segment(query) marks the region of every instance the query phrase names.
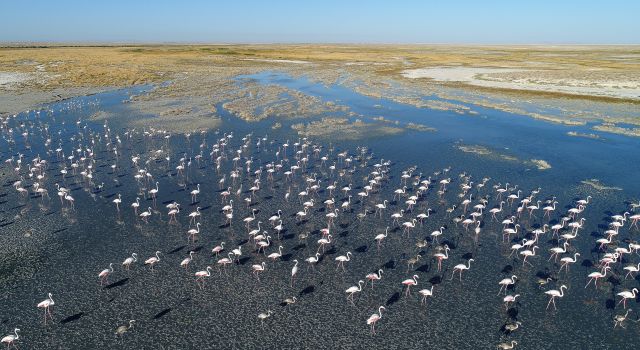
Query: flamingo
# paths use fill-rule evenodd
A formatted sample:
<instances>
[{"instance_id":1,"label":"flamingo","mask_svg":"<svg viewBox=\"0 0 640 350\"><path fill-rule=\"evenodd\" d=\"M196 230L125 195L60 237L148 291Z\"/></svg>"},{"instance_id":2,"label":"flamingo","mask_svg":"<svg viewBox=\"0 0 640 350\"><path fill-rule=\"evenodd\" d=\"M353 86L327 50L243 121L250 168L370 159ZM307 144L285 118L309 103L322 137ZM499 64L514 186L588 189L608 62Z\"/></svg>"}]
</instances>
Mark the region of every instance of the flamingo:
<instances>
[{"instance_id":1,"label":"flamingo","mask_svg":"<svg viewBox=\"0 0 640 350\"><path fill-rule=\"evenodd\" d=\"M521 252L519 253L524 256L523 263L523 267L525 263L527 263L531 266L533 266L530 262L526 261L527 257L534 256L536 256L535 251L539 248L538 246L534 246L531 250L528 249Z\"/></svg>"},{"instance_id":2,"label":"flamingo","mask_svg":"<svg viewBox=\"0 0 640 350\"><path fill-rule=\"evenodd\" d=\"M175 207L170 210L169 209L168 215L170 218L169 223L175 222L176 223L178 222L177 219L176 215L180 212L180 208L179 204L176 203Z\"/></svg>"},{"instance_id":3,"label":"flamingo","mask_svg":"<svg viewBox=\"0 0 640 350\"><path fill-rule=\"evenodd\" d=\"M392 219L393 217L393 224L399 224L399 219L403 217L404 213L404 209L403 209L398 212L391 215Z\"/></svg>"},{"instance_id":4,"label":"flamingo","mask_svg":"<svg viewBox=\"0 0 640 350\"><path fill-rule=\"evenodd\" d=\"M275 252L268 255L267 257L273 260L277 260L278 259L282 256L282 252L283 246L279 246L277 254L276 252Z\"/></svg>"},{"instance_id":5,"label":"flamingo","mask_svg":"<svg viewBox=\"0 0 640 350\"><path fill-rule=\"evenodd\" d=\"M120 211L119 208L120 203L122 203L121 194L118 194L118 198L114 199L112 202L116 205L118 213Z\"/></svg>"},{"instance_id":6,"label":"flamingo","mask_svg":"<svg viewBox=\"0 0 640 350\"><path fill-rule=\"evenodd\" d=\"M433 290L434 286L432 285L430 289L423 289L418 291L418 293L422 295L421 305L422 304L426 304L426 298L433 295Z\"/></svg>"},{"instance_id":7,"label":"flamingo","mask_svg":"<svg viewBox=\"0 0 640 350\"><path fill-rule=\"evenodd\" d=\"M291 271L291 285L293 288L293 283L296 275L298 271L298 260L294 259L294 261L293 259L294 265Z\"/></svg>"},{"instance_id":8,"label":"flamingo","mask_svg":"<svg viewBox=\"0 0 640 350\"><path fill-rule=\"evenodd\" d=\"M188 238L188 242L190 238L191 238L195 244L195 238L198 233L199 233L200 229L200 222L196 223L196 229L189 229L187 233L189 235Z\"/></svg>"},{"instance_id":9,"label":"flamingo","mask_svg":"<svg viewBox=\"0 0 640 350\"><path fill-rule=\"evenodd\" d=\"M450 249L448 245L445 244L444 247L444 253L435 253L434 256L438 261L438 272L440 272L442 267L442 261L448 259L448 253Z\"/></svg>"},{"instance_id":10,"label":"flamingo","mask_svg":"<svg viewBox=\"0 0 640 350\"><path fill-rule=\"evenodd\" d=\"M211 266L207 266L206 270L195 272L196 282L196 283L200 285L200 281L202 282L201 287L201 289L204 289L205 280L203 279L206 277L210 277L211 275L211 271L209 271L213 268Z\"/></svg>"},{"instance_id":11,"label":"flamingo","mask_svg":"<svg viewBox=\"0 0 640 350\"><path fill-rule=\"evenodd\" d=\"M499 282L500 287L501 285L498 295L504 290L506 296L506 294L507 290L509 286L515 284L515 279L516 281L517 277L516 275L512 275L511 278L507 278L503 279Z\"/></svg>"},{"instance_id":12,"label":"flamingo","mask_svg":"<svg viewBox=\"0 0 640 350\"><path fill-rule=\"evenodd\" d=\"M241 246L238 246L238 248L232 250L232 252L235 258L235 260L239 262L240 256L242 255L242 251Z\"/></svg>"},{"instance_id":13,"label":"flamingo","mask_svg":"<svg viewBox=\"0 0 640 350\"><path fill-rule=\"evenodd\" d=\"M277 235L278 239L280 239L280 235L282 230L284 230L283 223L282 225L282 220L279 220L279 224L273 228L277 231Z\"/></svg>"},{"instance_id":14,"label":"flamingo","mask_svg":"<svg viewBox=\"0 0 640 350\"><path fill-rule=\"evenodd\" d=\"M197 189L195 189L190 192L191 194L192 199L192 203L195 203L197 200L197 196L200 192L200 184L197 184Z\"/></svg>"},{"instance_id":15,"label":"flamingo","mask_svg":"<svg viewBox=\"0 0 640 350\"><path fill-rule=\"evenodd\" d=\"M11 334L4 337L0 340L1 343L6 343L7 345L7 349L8 349L13 345L17 350L17 346L15 344L16 341L20 339L19 338L18 332L20 331L19 327L14 329L14 334Z\"/></svg>"},{"instance_id":16,"label":"flamingo","mask_svg":"<svg viewBox=\"0 0 640 350\"><path fill-rule=\"evenodd\" d=\"M502 209L505 202L501 200L499 208L494 208L489 211L492 215L492 220L494 220L495 219L497 223L498 220L496 216L498 213L502 212Z\"/></svg>"},{"instance_id":17,"label":"flamingo","mask_svg":"<svg viewBox=\"0 0 640 350\"><path fill-rule=\"evenodd\" d=\"M556 207L556 205L558 202L554 200L551 205L547 206L546 205L543 209L544 213L543 218L546 216L550 217L551 212L555 211Z\"/></svg>"},{"instance_id":18,"label":"flamingo","mask_svg":"<svg viewBox=\"0 0 640 350\"><path fill-rule=\"evenodd\" d=\"M264 327L264 320L268 318L272 315L273 311L272 310L268 310L267 313L262 313L258 314L258 318L259 318L261 322L261 326Z\"/></svg>"},{"instance_id":19,"label":"flamingo","mask_svg":"<svg viewBox=\"0 0 640 350\"><path fill-rule=\"evenodd\" d=\"M153 199L155 204L155 202L157 194L159 191L159 182L156 182L156 188L149 191L149 193Z\"/></svg>"},{"instance_id":20,"label":"flamingo","mask_svg":"<svg viewBox=\"0 0 640 350\"><path fill-rule=\"evenodd\" d=\"M260 226L262 222L260 221L259 220L257 224L258 228L253 230L249 231L249 236L254 238L255 240L255 237L261 230Z\"/></svg>"},{"instance_id":21,"label":"flamingo","mask_svg":"<svg viewBox=\"0 0 640 350\"><path fill-rule=\"evenodd\" d=\"M407 287L405 294L407 297L410 293L410 287L413 286L417 285L417 279L420 277L417 275L413 275L413 277L409 279L406 279L401 283Z\"/></svg>"},{"instance_id":22,"label":"flamingo","mask_svg":"<svg viewBox=\"0 0 640 350\"><path fill-rule=\"evenodd\" d=\"M344 263L350 261L350 258L352 254L350 251L346 253L346 256L344 255L339 256L335 258L335 262L336 260L338 262L337 266L336 270L337 269L341 266L343 269L344 272L345 270Z\"/></svg>"},{"instance_id":23,"label":"flamingo","mask_svg":"<svg viewBox=\"0 0 640 350\"><path fill-rule=\"evenodd\" d=\"M98 276L100 279L100 285L102 286L107 280L109 275L114 272L113 268L113 264L111 262L108 269L105 269L100 272Z\"/></svg>"},{"instance_id":24,"label":"flamingo","mask_svg":"<svg viewBox=\"0 0 640 350\"><path fill-rule=\"evenodd\" d=\"M383 306L378 307L378 312L377 314L375 313L368 318L367 321L367 325L371 325L371 331L374 336L375 334L375 325L382 317L382 310L383 310L387 309Z\"/></svg>"},{"instance_id":25,"label":"flamingo","mask_svg":"<svg viewBox=\"0 0 640 350\"><path fill-rule=\"evenodd\" d=\"M379 234L375 236L374 240L377 241L377 246L379 250L381 245L381 244L384 238L386 238L388 234L389 227L387 225L387 227L384 234Z\"/></svg>"},{"instance_id":26,"label":"flamingo","mask_svg":"<svg viewBox=\"0 0 640 350\"><path fill-rule=\"evenodd\" d=\"M370 273L365 276L365 278L371 281L371 284L373 290L373 285L375 280L380 280L382 275L383 271L382 269L379 269L377 274L375 273Z\"/></svg>"},{"instance_id":27,"label":"flamingo","mask_svg":"<svg viewBox=\"0 0 640 350\"><path fill-rule=\"evenodd\" d=\"M578 253L574 253L574 257L573 258L569 257L564 257L560 260L562 263L562 264L559 271L560 273L562 270L562 268L566 267L566 270L568 274L569 265L575 263L577 260L577 256L581 255Z\"/></svg>"},{"instance_id":28,"label":"flamingo","mask_svg":"<svg viewBox=\"0 0 640 350\"><path fill-rule=\"evenodd\" d=\"M505 302L505 309L508 309L509 304L515 302L517 297L521 296L519 295L521 294L516 294L514 295L506 295L503 299L504 304Z\"/></svg>"},{"instance_id":29,"label":"flamingo","mask_svg":"<svg viewBox=\"0 0 640 350\"><path fill-rule=\"evenodd\" d=\"M233 252L229 252L228 255L228 257L222 258L217 260L218 267L222 265L225 269L226 272L226 265L231 264L233 261L232 256L234 255ZM221 275L221 271L219 271L220 273Z\"/></svg>"},{"instance_id":30,"label":"flamingo","mask_svg":"<svg viewBox=\"0 0 640 350\"><path fill-rule=\"evenodd\" d=\"M428 208L426 212L427 213L421 213L416 216L417 220L418 219L421 226L423 225L423 220L429 218L429 215L432 210L430 209L432 208Z\"/></svg>"},{"instance_id":31,"label":"flamingo","mask_svg":"<svg viewBox=\"0 0 640 350\"><path fill-rule=\"evenodd\" d=\"M517 341L512 341L509 343L500 343L497 345L497 349L505 350L509 350L514 349L517 344L518 344Z\"/></svg>"},{"instance_id":32,"label":"flamingo","mask_svg":"<svg viewBox=\"0 0 640 350\"><path fill-rule=\"evenodd\" d=\"M566 285L562 285L559 290L551 290L545 291L545 295L546 294L550 296L550 299L546 308L547 310L552 303L555 309L557 310L555 302L555 298L557 297L562 298L564 295L564 289L567 289Z\"/></svg>"},{"instance_id":33,"label":"flamingo","mask_svg":"<svg viewBox=\"0 0 640 350\"><path fill-rule=\"evenodd\" d=\"M55 303L53 299L52 298L52 293L48 293L48 298L41 302L37 304L37 307L40 308L44 309L44 320L45 326L47 321L47 316L49 316L53 321L53 317L51 311L51 307L55 305Z\"/></svg>"},{"instance_id":34,"label":"flamingo","mask_svg":"<svg viewBox=\"0 0 640 350\"><path fill-rule=\"evenodd\" d=\"M416 227L416 223L417 221L418 220L414 219L411 221L407 221L402 224L404 226L403 233L407 232L407 237L409 234L410 229Z\"/></svg>"},{"instance_id":35,"label":"flamingo","mask_svg":"<svg viewBox=\"0 0 640 350\"><path fill-rule=\"evenodd\" d=\"M185 268L186 271L191 262L192 262L194 251L190 251L189 254L189 256L182 260L180 264L181 267Z\"/></svg>"},{"instance_id":36,"label":"flamingo","mask_svg":"<svg viewBox=\"0 0 640 350\"><path fill-rule=\"evenodd\" d=\"M218 245L212 249L212 253L215 253L216 255L216 257L218 257L220 252L222 252L224 249L225 242L223 242L219 245Z\"/></svg>"},{"instance_id":37,"label":"flamingo","mask_svg":"<svg viewBox=\"0 0 640 350\"><path fill-rule=\"evenodd\" d=\"M310 266L313 267L314 267L314 263L315 265L319 260L320 253L316 253L315 256L309 257L304 260L308 262L309 262Z\"/></svg>"},{"instance_id":38,"label":"flamingo","mask_svg":"<svg viewBox=\"0 0 640 350\"><path fill-rule=\"evenodd\" d=\"M594 284L597 289L597 281L599 278L603 278L606 277L607 272L610 268L610 266L606 266L604 269L604 274L598 271L590 273L588 276L590 279L586 285L585 288L587 288L590 283L595 280Z\"/></svg>"},{"instance_id":39,"label":"flamingo","mask_svg":"<svg viewBox=\"0 0 640 350\"><path fill-rule=\"evenodd\" d=\"M278 210L277 213L277 215L274 215L269 218L269 222L271 222L273 226L277 220L278 221L281 217L282 210Z\"/></svg>"},{"instance_id":40,"label":"flamingo","mask_svg":"<svg viewBox=\"0 0 640 350\"><path fill-rule=\"evenodd\" d=\"M264 241L260 241L256 244L259 246L258 249L258 253L259 253L261 249L266 256L266 254L265 249L269 246L271 242L270 243L271 236L267 236L266 238L266 242Z\"/></svg>"},{"instance_id":41,"label":"flamingo","mask_svg":"<svg viewBox=\"0 0 640 350\"><path fill-rule=\"evenodd\" d=\"M252 265L252 269L253 273L259 281L259 273L265 270L265 262L260 263L262 264L256 264Z\"/></svg>"},{"instance_id":42,"label":"flamingo","mask_svg":"<svg viewBox=\"0 0 640 350\"><path fill-rule=\"evenodd\" d=\"M129 329L133 328L133 327L135 320L129 320L129 321L128 325L122 325L117 328L115 332L115 335L118 336L123 336Z\"/></svg>"},{"instance_id":43,"label":"flamingo","mask_svg":"<svg viewBox=\"0 0 640 350\"><path fill-rule=\"evenodd\" d=\"M141 213L139 215L147 224L148 222L148 218L152 215L152 211L151 207L148 207L148 210Z\"/></svg>"},{"instance_id":44,"label":"flamingo","mask_svg":"<svg viewBox=\"0 0 640 350\"><path fill-rule=\"evenodd\" d=\"M636 298L636 294L638 291L638 289L634 287L632 291L623 291L616 294L622 298L619 302L618 304L621 303L623 303L623 308L627 309L626 308L626 300L629 299L634 299Z\"/></svg>"},{"instance_id":45,"label":"flamingo","mask_svg":"<svg viewBox=\"0 0 640 350\"><path fill-rule=\"evenodd\" d=\"M324 253L326 245L332 243L332 235L330 234L328 234L326 238L322 238L317 241L317 242L320 246L318 248L318 252L319 252L321 248L323 252Z\"/></svg>"},{"instance_id":46,"label":"flamingo","mask_svg":"<svg viewBox=\"0 0 640 350\"><path fill-rule=\"evenodd\" d=\"M347 296L347 300L354 304L354 294L362 291L362 284L366 283L362 280L359 280L358 284L357 286L353 286L349 288L344 292L348 294Z\"/></svg>"},{"instance_id":47,"label":"flamingo","mask_svg":"<svg viewBox=\"0 0 640 350\"><path fill-rule=\"evenodd\" d=\"M137 254L135 253L134 252L131 256L131 257L126 258L122 263L122 264L126 270L130 270L130 265L136 262L137 262Z\"/></svg>"},{"instance_id":48,"label":"flamingo","mask_svg":"<svg viewBox=\"0 0 640 350\"><path fill-rule=\"evenodd\" d=\"M458 271L460 276L459 278L461 282L461 276L463 271L466 270L470 269L470 265L471 261L474 261L474 259L469 259L468 261L468 265L460 264L454 266L452 275L450 279L451 281L456 271Z\"/></svg>"},{"instance_id":49,"label":"flamingo","mask_svg":"<svg viewBox=\"0 0 640 350\"><path fill-rule=\"evenodd\" d=\"M614 323L614 328L615 328L619 325L623 328L625 328L623 324L623 323L626 319L630 311L632 311L630 308L628 311L627 309L624 315L616 315L613 317Z\"/></svg>"},{"instance_id":50,"label":"flamingo","mask_svg":"<svg viewBox=\"0 0 640 350\"><path fill-rule=\"evenodd\" d=\"M156 264L161 261L160 260L159 254L161 253L160 251L156 251L154 256L151 257L144 261L145 265L149 265L151 270L153 271L154 269L155 264Z\"/></svg>"},{"instance_id":51,"label":"flamingo","mask_svg":"<svg viewBox=\"0 0 640 350\"><path fill-rule=\"evenodd\" d=\"M188 216L190 217L190 225L193 223L195 223L197 219L201 216L200 209L201 209L200 207L196 207L196 211L191 212Z\"/></svg>"},{"instance_id":52,"label":"flamingo","mask_svg":"<svg viewBox=\"0 0 640 350\"><path fill-rule=\"evenodd\" d=\"M634 272L636 273L640 271L640 264L639 262L637 266L631 265L624 267L624 271L625 270L629 272L625 275L625 281L630 275L633 279L634 278L633 274Z\"/></svg>"},{"instance_id":53,"label":"flamingo","mask_svg":"<svg viewBox=\"0 0 640 350\"><path fill-rule=\"evenodd\" d=\"M439 230L435 230L430 234L433 238L434 237L435 242L438 242L438 237L443 234L444 227L440 227L440 229Z\"/></svg>"},{"instance_id":54,"label":"flamingo","mask_svg":"<svg viewBox=\"0 0 640 350\"><path fill-rule=\"evenodd\" d=\"M246 223L246 227L249 228L249 224L253 221L254 221L256 217L255 218L255 214L257 210L258 209L254 209L256 208L252 209L252 213L251 216L245 218L242 220Z\"/></svg>"},{"instance_id":55,"label":"flamingo","mask_svg":"<svg viewBox=\"0 0 640 350\"><path fill-rule=\"evenodd\" d=\"M379 213L381 218L382 218L383 211L387 208L387 200L384 200L383 203L377 204L376 205L376 212L374 215L374 216Z\"/></svg>"},{"instance_id":56,"label":"flamingo","mask_svg":"<svg viewBox=\"0 0 640 350\"><path fill-rule=\"evenodd\" d=\"M564 242L563 246L562 248L558 247L551 248L550 250L552 253L548 261L555 257L554 261L557 261L557 258L559 254L563 254L567 252L567 247L569 244L569 242Z\"/></svg>"}]
</instances>

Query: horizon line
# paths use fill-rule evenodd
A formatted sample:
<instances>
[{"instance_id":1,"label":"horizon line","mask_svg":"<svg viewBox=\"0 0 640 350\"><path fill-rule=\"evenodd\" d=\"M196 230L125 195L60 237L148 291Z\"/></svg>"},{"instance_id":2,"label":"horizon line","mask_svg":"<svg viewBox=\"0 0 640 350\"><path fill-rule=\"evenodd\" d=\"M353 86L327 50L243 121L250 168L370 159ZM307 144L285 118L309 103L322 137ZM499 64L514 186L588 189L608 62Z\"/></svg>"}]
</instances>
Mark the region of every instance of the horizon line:
<instances>
[{"instance_id":1,"label":"horizon line","mask_svg":"<svg viewBox=\"0 0 640 350\"><path fill-rule=\"evenodd\" d=\"M183 41L103 41L99 40L93 41L88 40L74 41L0 41L0 47L25 46L129 46L172 45L177 46L200 45L222 46L225 45L352 45L356 46L373 45L385 45L389 46L398 45L414 45L423 46L432 45L437 46L441 45L458 46L640 46L640 43L593 43L565 42L513 43L506 42L502 43L480 42L305 42L301 41L247 42L242 41L234 42Z\"/></svg>"}]
</instances>

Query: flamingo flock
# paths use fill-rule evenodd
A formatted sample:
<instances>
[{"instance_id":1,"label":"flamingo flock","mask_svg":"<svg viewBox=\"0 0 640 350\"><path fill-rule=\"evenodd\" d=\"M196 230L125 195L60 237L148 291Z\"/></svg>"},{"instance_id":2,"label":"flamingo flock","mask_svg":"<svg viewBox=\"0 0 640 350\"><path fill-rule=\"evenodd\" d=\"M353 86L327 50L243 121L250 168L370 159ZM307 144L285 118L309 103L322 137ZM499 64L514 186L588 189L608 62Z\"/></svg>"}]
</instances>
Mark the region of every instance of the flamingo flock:
<instances>
[{"instance_id":1,"label":"flamingo flock","mask_svg":"<svg viewBox=\"0 0 640 350\"><path fill-rule=\"evenodd\" d=\"M151 275L160 269L182 268L198 290L207 290L207 279L221 283L235 274L250 273L257 284L292 291L302 275L318 275L321 266L333 263L333 276L350 276L350 270L361 266L368 256L384 256L407 262L407 272L367 265L370 272L345 285L346 302L354 308L368 307L373 314L362 322L369 326L372 336L385 332L383 314L394 315L393 303L374 307L359 300L377 285L392 283L407 301L425 307L429 300L445 297L455 286L464 286L467 278L481 265L485 271L495 258L510 263L510 269L484 278L494 280L499 287L496 305L507 312L525 300L551 313L563 309L562 300L571 297L576 287L569 282L570 266L580 262L579 257L592 254L579 250L574 242L591 240L599 260L583 265L593 270L585 276L585 289L592 284L596 293L607 294L608 277L617 276L620 280L616 306L626 313L615 317L613 327L623 324L638 293L636 277L640 269L640 243L634 239L640 217L633 209L608 217L607 227L593 237L583 234L592 197L578 198L561 206L555 195L543 193L542 188L526 189L510 183L495 183L491 178L477 178L463 171L456 175L451 167L428 172L412 165L399 170L391 160L376 159L367 147L341 151L303 137L292 143L248 134L239 139L232 133L196 133L185 136L198 147L194 154L172 154L167 144L174 135L158 129L115 131L106 122L100 130L83 129L73 138L74 149L61 146L65 142L42 125L38 132L8 116L2 126L3 137L14 142L25 133L38 133L46 139L46 156L17 154L5 160L6 171L12 172L16 203L30 200L30 195L70 215L78 212L67 181L73 180L93 194L106 197L104 192L117 190L104 183L129 181L136 191L115 193L110 215L119 220L133 222L136 226L189 225L181 239L189 246L208 245L211 255L192 250L179 261L162 253L166 248L152 239L145 244L147 257L138 268L138 253L113 251L113 262L124 257L119 268L110 260L95 267L100 287L108 287L110 276L127 274L134 269L146 268ZM373 250L352 246L341 230L351 226L361 227ZM499 340L498 348L509 349L519 344L510 338L523 324L506 313L510 331ZM55 305L50 292L48 298L36 305L44 312L44 325L54 320L53 307L64 308L64 300ZM158 148L138 151L125 159L130 142L139 137ZM257 314L262 328L279 314L268 307ZM488 259L480 253L480 243L493 245L501 256ZM9 347L25 341L15 332L1 339ZM541 277L539 292L520 287ZM286 240L290 233L298 234L300 250ZM47 187L57 190L60 202L49 200ZM185 195L160 204L179 188ZM386 245L402 246L402 256L396 256ZM303 294L283 302L290 306L304 299ZM115 333L121 336L133 326L133 320ZM96 157L98 151L114 155L110 159ZM187 215L180 209L195 205L196 209ZM544 265L547 273L542 277L535 274ZM110 165L108 172L97 170L101 164ZM465 255L453 252L462 247L470 251ZM219 213L204 212L214 205ZM283 268L291 275L275 273ZM433 272L422 267L434 264ZM168 180L156 180L169 173ZM128 167L131 173L120 173ZM200 172L197 167L210 167ZM189 271L194 264L198 271Z\"/></svg>"}]
</instances>

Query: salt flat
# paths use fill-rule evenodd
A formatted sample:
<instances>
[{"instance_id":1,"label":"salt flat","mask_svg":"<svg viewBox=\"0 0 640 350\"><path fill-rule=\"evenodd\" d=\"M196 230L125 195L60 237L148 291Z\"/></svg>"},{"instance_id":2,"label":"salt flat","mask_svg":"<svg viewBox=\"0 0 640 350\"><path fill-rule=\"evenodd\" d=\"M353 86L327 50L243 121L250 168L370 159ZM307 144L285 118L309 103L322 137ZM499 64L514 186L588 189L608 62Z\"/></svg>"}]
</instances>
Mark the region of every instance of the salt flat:
<instances>
[{"instance_id":1,"label":"salt flat","mask_svg":"<svg viewBox=\"0 0 640 350\"><path fill-rule=\"evenodd\" d=\"M640 99L640 78L636 75L621 76L617 74L592 74L598 72L585 72L581 75L570 75L562 71L502 68L464 67L452 67L443 66L437 67L410 69L402 71L402 76L411 79L426 78L443 82L459 82L482 87L517 90L552 92L590 96L599 96L630 99Z\"/></svg>"}]
</instances>

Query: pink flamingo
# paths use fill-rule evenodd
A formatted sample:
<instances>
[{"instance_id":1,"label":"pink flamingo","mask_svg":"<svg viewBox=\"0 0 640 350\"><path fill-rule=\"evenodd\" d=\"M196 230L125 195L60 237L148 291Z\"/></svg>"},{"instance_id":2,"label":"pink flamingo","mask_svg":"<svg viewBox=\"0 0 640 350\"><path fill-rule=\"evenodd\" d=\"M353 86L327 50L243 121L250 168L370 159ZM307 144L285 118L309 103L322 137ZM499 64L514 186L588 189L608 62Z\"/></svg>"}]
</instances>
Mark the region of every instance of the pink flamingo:
<instances>
[{"instance_id":1,"label":"pink flamingo","mask_svg":"<svg viewBox=\"0 0 640 350\"><path fill-rule=\"evenodd\" d=\"M48 293L48 298L41 302L37 304L37 307L40 308L44 309L44 320L45 326L47 321L47 316L49 316L53 321L53 317L51 311L51 307L55 305L55 303L53 299L52 298L52 293Z\"/></svg>"},{"instance_id":2,"label":"pink flamingo","mask_svg":"<svg viewBox=\"0 0 640 350\"><path fill-rule=\"evenodd\" d=\"M109 275L114 271L113 269L113 265L111 262L108 269L105 269L100 272L98 276L100 279L100 285L104 285L104 282L106 282L108 278Z\"/></svg>"},{"instance_id":3,"label":"pink flamingo","mask_svg":"<svg viewBox=\"0 0 640 350\"><path fill-rule=\"evenodd\" d=\"M375 313L368 318L367 321L367 325L371 325L371 331L374 336L375 334L375 325L382 317L381 311L387 309L383 306L380 306L377 314Z\"/></svg>"},{"instance_id":4,"label":"pink flamingo","mask_svg":"<svg viewBox=\"0 0 640 350\"><path fill-rule=\"evenodd\" d=\"M375 273L370 273L365 276L365 278L371 281L371 284L373 290L373 285L375 280L380 280L382 275L383 271L382 269L379 269L377 274Z\"/></svg>"},{"instance_id":5,"label":"pink flamingo","mask_svg":"<svg viewBox=\"0 0 640 350\"><path fill-rule=\"evenodd\" d=\"M211 266L207 266L206 270L202 271L199 271L195 273L196 279L196 283L202 288L200 289L204 289L205 280L203 279L206 277L210 277L211 275ZM202 284L200 286L200 282L201 280Z\"/></svg>"},{"instance_id":6,"label":"pink flamingo","mask_svg":"<svg viewBox=\"0 0 640 350\"><path fill-rule=\"evenodd\" d=\"M413 286L417 285L417 279L420 277L417 275L412 275L414 276L410 279L406 279L403 281L402 282L403 285L407 286L407 288L405 294L407 297L410 293L410 287Z\"/></svg>"}]
</instances>

